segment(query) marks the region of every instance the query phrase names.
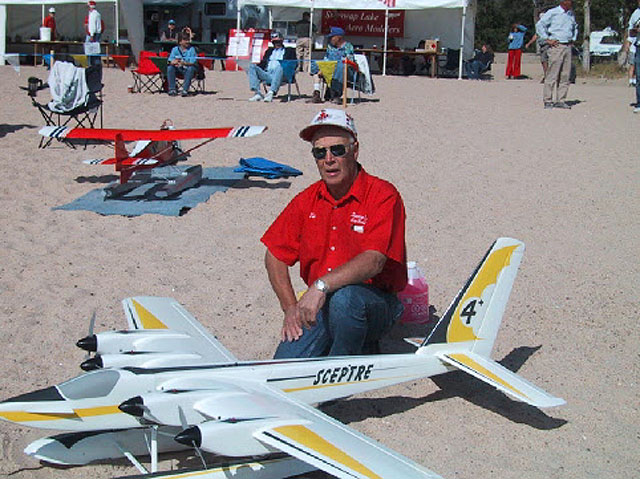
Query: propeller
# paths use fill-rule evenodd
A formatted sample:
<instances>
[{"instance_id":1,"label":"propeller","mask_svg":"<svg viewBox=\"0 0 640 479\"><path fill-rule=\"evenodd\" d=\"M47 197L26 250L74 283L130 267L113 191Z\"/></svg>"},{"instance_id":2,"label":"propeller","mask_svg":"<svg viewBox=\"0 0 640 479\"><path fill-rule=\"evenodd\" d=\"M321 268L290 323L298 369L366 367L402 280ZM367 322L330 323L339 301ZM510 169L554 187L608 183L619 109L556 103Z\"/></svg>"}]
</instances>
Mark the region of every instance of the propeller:
<instances>
[{"instance_id":1,"label":"propeller","mask_svg":"<svg viewBox=\"0 0 640 479\"><path fill-rule=\"evenodd\" d=\"M140 396L135 396L121 403L118 407L118 409L125 413L137 418L142 423L151 423L162 424L150 411L148 407L144 405L144 399Z\"/></svg>"},{"instance_id":2,"label":"propeller","mask_svg":"<svg viewBox=\"0 0 640 479\"><path fill-rule=\"evenodd\" d=\"M89 331L87 336L77 341L76 345L83 350L88 351L84 359L85 363L91 356L91 352L95 352L97 349L97 339L94 333L94 329L96 318L96 312L94 309L89 325ZM81 366L85 371L90 370L85 368Z\"/></svg>"},{"instance_id":3,"label":"propeller","mask_svg":"<svg viewBox=\"0 0 640 479\"><path fill-rule=\"evenodd\" d=\"M189 427L185 414L181 406L178 406L178 411L179 417L183 430L174 437L175 441L183 445L192 446L201 460L204 468L207 469L208 467L200 448L202 440L202 436L199 428L196 426Z\"/></svg>"}]
</instances>

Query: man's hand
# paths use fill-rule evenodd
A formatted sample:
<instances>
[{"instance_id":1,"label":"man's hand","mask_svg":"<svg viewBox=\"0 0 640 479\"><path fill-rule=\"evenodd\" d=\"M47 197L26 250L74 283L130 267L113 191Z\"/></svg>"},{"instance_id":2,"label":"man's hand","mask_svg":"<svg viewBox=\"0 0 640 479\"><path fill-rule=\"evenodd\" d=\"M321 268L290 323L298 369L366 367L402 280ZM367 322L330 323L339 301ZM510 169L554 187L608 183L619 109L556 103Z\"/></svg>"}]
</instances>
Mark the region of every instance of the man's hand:
<instances>
[{"instance_id":1,"label":"man's hand","mask_svg":"<svg viewBox=\"0 0 640 479\"><path fill-rule=\"evenodd\" d=\"M312 287L307 290L298 303L297 307L300 317L301 322L303 327L308 328L316 323L316 316L317 314L324 304L326 298L326 294L312 286Z\"/></svg>"},{"instance_id":2,"label":"man's hand","mask_svg":"<svg viewBox=\"0 0 640 479\"><path fill-rule=\"evenodd\" d=\"M559 41L555 39L548 39L546 40L547 44L548 44L553 47L557 46L559 43Z\"/></svg>"},{"instance_id":3,"label":"man's hand","mask_svg":"<svg viewBox=\"0 0 640 479\"><path fill-rule=\"evenodd\" d=\"M285 315L282 330L282 341L289 341L289 342L297 340L302 336L303 331L297 304L291 306L284 311Z\"/></svg>"}]
</instances>

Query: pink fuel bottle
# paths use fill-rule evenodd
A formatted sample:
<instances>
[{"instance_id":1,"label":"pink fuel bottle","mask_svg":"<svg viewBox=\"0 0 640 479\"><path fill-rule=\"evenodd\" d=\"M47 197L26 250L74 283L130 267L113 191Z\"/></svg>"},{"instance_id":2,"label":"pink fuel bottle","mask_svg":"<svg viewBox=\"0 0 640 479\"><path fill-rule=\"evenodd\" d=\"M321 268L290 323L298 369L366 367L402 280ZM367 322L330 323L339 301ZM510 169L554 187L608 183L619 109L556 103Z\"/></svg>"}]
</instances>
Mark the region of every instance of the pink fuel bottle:
<instances>
[{"instance_id":1,"label":"pink fuel bottle","mask_svg":"<svg viewBox=\"0 0 640 479\"><path fill-rule=\"evenodd\" d=\"M397 294L404 306L404 311L401 317L400 322L408 324L424 324L428 322L430 318L429 311L429 304L428 285L423 273L417 265L416 261L410 261L407 263L408 273L408 283L404 290Z\"/></svg>"}]
</instances>

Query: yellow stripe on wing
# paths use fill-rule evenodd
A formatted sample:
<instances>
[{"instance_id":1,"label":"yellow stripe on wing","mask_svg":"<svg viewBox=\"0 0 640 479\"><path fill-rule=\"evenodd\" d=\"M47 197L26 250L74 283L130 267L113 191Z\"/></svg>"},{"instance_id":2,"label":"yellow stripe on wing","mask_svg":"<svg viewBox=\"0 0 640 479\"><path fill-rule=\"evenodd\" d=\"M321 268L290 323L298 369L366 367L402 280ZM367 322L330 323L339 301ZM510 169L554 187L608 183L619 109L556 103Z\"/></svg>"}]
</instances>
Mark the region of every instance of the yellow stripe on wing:
<instances>
[{"instance_id":1,"label":"yellow stripe on wing","mask_svg":"<svg viewBox=\"0 0 640 479\"><path fill-rule=\"evenodd\" d=\"M448 354L447 356L479 373L488 378L498 383L517 394L528 399L528 396L507 382L472 359L468 356L462 353L457 353L455 354Z\"/></svg>"},{"instance_id":2,"label":"yellow stripe on wing","mask_svg":"<svg viewBox=\"0 0 640 479\"><path fill-rule=\"evenodd\" d=\"M163 323L150 312L145 308L138 302L135 300L131 300L135 308L139 318L145 330L146 329L168 329L166 325Z\"/></svg>"},{"instance_id":3,"label":"yellow stripe on wing","mask_svg":"<svg viewBox=\"0 0 640 479\"><path fill-rule=\"evenodd\" d=\"M0 412L0 417L4 418L9 421L16 422L48 421L63 420L76 420L85 417L90 417L114 414L123 414L115 404L111 406L103 406L90 408L74 409L74 413L40 413L21 411L8 411Z\"/></svg>"},{"instance_id":4,"label":"yellow stripe on wing","mask_svg":"<svg viewBox=\"0 0 640 479\"><path fill-rule=\"evenodd\" d=\"M353 458L317 434L306 427L301 425L291 425L273 428L274 431L320 454L324 457L328 458L366 477L374 479L383 479L354 458Z\"/></svg>"}]
</instances>

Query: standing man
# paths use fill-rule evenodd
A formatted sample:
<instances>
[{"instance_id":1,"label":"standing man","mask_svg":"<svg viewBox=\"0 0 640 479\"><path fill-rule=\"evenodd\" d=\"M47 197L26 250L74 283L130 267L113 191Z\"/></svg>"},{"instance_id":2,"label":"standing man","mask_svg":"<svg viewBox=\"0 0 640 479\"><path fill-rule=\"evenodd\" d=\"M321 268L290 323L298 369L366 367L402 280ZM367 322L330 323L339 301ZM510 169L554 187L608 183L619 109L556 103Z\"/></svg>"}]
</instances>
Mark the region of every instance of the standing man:
<instances>
[{"instance_id":1,"label":"standing man","mask_svg":"<svg viewBox=\"0 0 640 479\"><path fill-rule=\"evenodd\" d=\"M197 61L197 53L195 49L191 44L191 36L189 32L180 32L179 44L171 50L168 60L167 75L169 91L168 94L171 96L177 96L176 85L176 76L179 72L183 77L183 90L180 96L187 97L191 82L197 71L196 63Z\"/></svg>"},{"instance_id":2,"label":"standing man","mask_svg":"<svg viewBox=\"0 0 640 479\"><path fill-rule=\"evenodd\" d=\"M262 59L259 64L251 64L248 70L250 88L255 94L248 100L252 102L258 101L271 102L282 84L284 72L280 60L296 60L296 51L292 48L285 48L282 34L274 31L271 35L271 41L273 45L266 50ZM271 86L268 92L264 98L260 90L261 82Z\"/></svg>"},{"instance_id":3,"label":"standing man","mask_svg":"<svg viewBox=\"0 0 640 479\"><path fill-rule=\"evenodd\" d=\"M549 58L548 70L544 80L543 99L545 109L553 108L568 109L572 107L565 102L568 93L571 65L572 47L578 33L578 28L572 8L572 0L561 0L558 6L545 12L536 25L536 32L541 42L546 42L549 46L548 54ZM553 104L553 89L557 83L557 102Z\"/></svg>"},{"instance_id":4,"label":"standing man","mask_svg":"<svg viewBox=\"0 0 640 479\"><path fill-rule=\"evenodd\" d=\"M636 93L636 104L633 113L640 113L640 30L640 0L638 0L638 8L635 9L630 18L628 34L629 38L634 38L635 42L635 75L636 81L635 85Z\"/></svg>"},{"instance_id":5,"label":"standing man","mask_svg":"<svg viewBox=\"0 0 640 479\"><path fill-rule=\"evenodd\" d=\"M86 42L100 42L102 33L104 28L104 24L100 14L96 8L96 2L93 0L88 0L88 13L85 19ZM92 55L88 57L90 65L101 65L100 56Z\"/></svg>"},{"instance_id":6,"label":"standing man","mask_svg":"<svg viewBox=\"0 0 640 479\"><path fill-rule=\"evenodd\" d=\"M342 110L324 109L317 114L309 126L300 131L300 138L313 144L311 151L321 178L294 198L269 228L261 240L267 247L265 263L270 281L284 314L281 341L274 358L314 357L329 355L352 355L370 352L402 313L403 308L395 293L405 288L407 279L405 237L405 212L401 196L392 184L367 173L358 161L359 143L353 118ZM300 261L300 277L309 286L304 295L296 300L288 269Z\"/></svg>"},{"instance_id":7,"label":"standing man","mask_svg":"<svg viewBox=\"0 0 640 479\"><path fill-rule=\"evenodd\" d=\"M311 25L309 12L304 12L302 15L302 19L295 23L296 45L296 54L299 61L298 69L301 73L304 69L304 63L309 57L312 39L310 36L310 31ZM315 32L315 25L312 30ZM310 70L307 66L306 71Z\"/></svg>"},{"instance_id":8,"label":"standing man","mask_svg":"<svg viewBox=\"0 0 640 479\"><path fill-rule=\"evenodd\" d=\"M44 18L42 26L45 27L50 28L51 32L51 41L55 41L57 36L55 16L56 11L54 7L50 7L48 11L50 13Z\"/></svg>"}]
</instances>

